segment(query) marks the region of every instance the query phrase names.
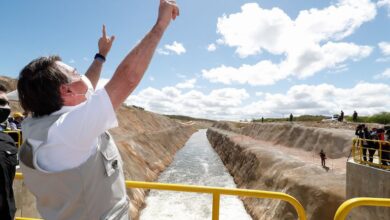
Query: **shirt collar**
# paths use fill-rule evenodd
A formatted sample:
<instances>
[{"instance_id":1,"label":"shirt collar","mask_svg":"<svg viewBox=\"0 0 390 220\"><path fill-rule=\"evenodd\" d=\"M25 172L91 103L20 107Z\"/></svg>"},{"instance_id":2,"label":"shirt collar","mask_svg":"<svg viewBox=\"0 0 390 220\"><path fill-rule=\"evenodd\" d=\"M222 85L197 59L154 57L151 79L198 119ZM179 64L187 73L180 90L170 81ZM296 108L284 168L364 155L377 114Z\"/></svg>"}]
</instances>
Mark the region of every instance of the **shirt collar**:
<instances>
[{"instance_id":1,"label":"shirt collar","mask_svg":"<svg viewBox=\"0 0 390 220\"><path fill-rule=\"evenodd\" d=\"M63 106L61 109L50 114L53 115L57 115L69 112L76 108L78 106Z\"/></svg>"}]
</instances>

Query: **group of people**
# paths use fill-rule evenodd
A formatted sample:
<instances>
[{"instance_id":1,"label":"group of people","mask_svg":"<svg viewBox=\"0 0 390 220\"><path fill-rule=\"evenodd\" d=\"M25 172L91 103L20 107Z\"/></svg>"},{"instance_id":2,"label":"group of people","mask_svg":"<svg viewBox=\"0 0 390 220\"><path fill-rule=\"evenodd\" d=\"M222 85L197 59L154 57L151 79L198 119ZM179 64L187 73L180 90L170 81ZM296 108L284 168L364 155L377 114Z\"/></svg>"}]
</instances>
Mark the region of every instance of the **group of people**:
<instances>
[{"instance_id":1,"label":"group of people","mask_svg":"<svg viewBox=\"0 0 390 220\"><path fill-rule=\"evenodd\" d=\"M26 116L27 115L20 112L14 112L11 117L10 115L7 120L0 123L0 131L10 131L8 130L15 131L20 131L22 122L26 117Z\"/></svg>"},{"instance_id":2,"label":"group of people","mask_svg":"<svg viewBox=\"0 0 390 220\"><path fill-rule=\"evenodd\" d=\"M370 130L365 124L361 124L356 127L355 134L357 136L361 139L361 143L362 149L363 160L373 163L374 159L375 152L381 148L381 159L380 163L383 165L390 166L390 128L384 127L386 128L373 128ZM377 141L371 141L375 139ZM368 157L366 156L368 151Z\"/></svg>"},{"instance_id":3,"label":"group of people","mask_svg":"<svg viewBox=\"0 0 390 220\"><path fill-rule=\"evenodd\" d=\"M0 219L14 219L14 217L16 210L13 191L12 187L17 165L18 164L17 155L18 150L12 137L10 136L2 130L0 130ZM7 90L4 86L0 84L0 123L6 123L11 111L8 99L6 95Z\"/></svg>"}]
</instances>

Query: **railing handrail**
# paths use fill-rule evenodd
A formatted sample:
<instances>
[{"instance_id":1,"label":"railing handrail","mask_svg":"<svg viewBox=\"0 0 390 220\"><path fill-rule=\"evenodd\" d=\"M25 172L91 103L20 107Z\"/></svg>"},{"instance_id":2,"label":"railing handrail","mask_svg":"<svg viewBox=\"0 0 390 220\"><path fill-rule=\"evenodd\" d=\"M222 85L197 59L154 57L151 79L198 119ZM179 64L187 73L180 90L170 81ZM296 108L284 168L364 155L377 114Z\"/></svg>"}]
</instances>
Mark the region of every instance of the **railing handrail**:
<instances>
[{"instance_id":1,"label":"railing handrail","mask_svg":"<svg viewBox=\"0 0 390 220\"><path fill-rule=\"evenodd\" d=\"M11 133L16 133L18 136L17 144L18 146L16 147L20 147L22 143L22 134L21 130L4 130L3 132L8 134Z\"/></svg>"},{"instance_id":2,"label":"railing handrail","mask_svg":"<svg viewBox=\"0 0 390 220\"><path fill-rule=\"evenodd\" d=\"M390 145L390 141L378 140L367 139L357 138L353 138L352 143L352 150L351 148L353 159L354 161L361 164L367 164L373 167L376 167L384 169L390 169L390 166L385 164L389 162L390 162L390 158L387 157L390 153L390 149L387 149ZM363 145L363 141L370 142L377 144L377 148L372 148L372 145L368 144L369 145ZM376 154L370 155L370 151L378 151L377 156L373 156ZM367 159L372 159L377 157L378 161L379 162L370 161ZM363 149L368 150L368 152L366 152L363 156ZM385 147L386 145L387 147L386 149ZM384 156L387 155L386 157Z\"/></svg>"},{"instance_id":3,"label":"railing handrail","mask_svg":"<svg viewBox=\"0 0 390 220\"><path fill-rule=\"evenodd\" d=\"M142 188L162 190L177 191L185 192L204 193L212 194L213 196L212 220L219 220L219 207L220 195L248 196L251 197L273 199L279 199L287 202L291 204L295 209L298 215L298 219L302 220L306 220L306 214L304 209L302 205L293 197L285 193L265 191L258 190L240 189L232 189L217 187L198 186L192 185L174 184L160 183L150 182L130 181L126 181L126 188ZM23 179L23 173L16 173L15 179ZM21 218L17 218L17 220L22 220Z\"/></svg>"},{"instance_id":4,"label":"railing handrail","mask_svg":"<svg viewBox=\"0 0 390 220\"><path fill-rule=\"evenodd\" d=\"M359 138L355 137L354 139L353 137L353 141L361 140L365 141L374 142L386 143L390 144L390 141L380 140L373 139L369 139Z\"/></svg>"},{"instance_id":5,"label":"railing handrail","mask_svg":"<svg viewBox=\"0 0 390 220\"><path fill-rule=\"evenodd\" d=\"M217 187L196 186L192 185L173 184L146 182L130 181L126 181L126 186L132 188L143 188L163 190L176 191L187 192L202 193L206 193L216 195L224 194L222 195L246 196L259 198L276 199L285 201L291 204L296 210L298 215L298 219L302 220L306 220L306 215L303 206L293 197L285 193L266 191L257 190L241 189L232 189ZM214 220L219 218L213 218Z\"/></svg>"},{"instance_id":6,"label":"railing handrail","mask_svg":"<svg viewBox=\"0 0 390 220\"><path fill-rule=\"evenodd\" d=\"M350 199L341 204L337 210L335 215L334 220L344 220L353 208L361 206L375 206L390 207L390 198L377 198L363 197L359 197L361 198L356 198Z\"/></svg>"}]
</instances>

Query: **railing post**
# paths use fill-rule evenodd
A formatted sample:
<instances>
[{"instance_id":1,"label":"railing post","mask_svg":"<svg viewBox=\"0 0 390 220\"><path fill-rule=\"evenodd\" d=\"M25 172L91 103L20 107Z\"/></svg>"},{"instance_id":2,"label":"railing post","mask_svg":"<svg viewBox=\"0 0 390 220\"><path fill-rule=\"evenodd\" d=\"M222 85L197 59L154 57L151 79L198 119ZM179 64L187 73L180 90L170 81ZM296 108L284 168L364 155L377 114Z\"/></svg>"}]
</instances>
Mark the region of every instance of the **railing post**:
<instances>
[{"instance_id":1,"label":"railing post","mask_svg":"<svg viewBox=\"0 0 390 220\"><path fill-rule=\"evenodd\" d=\"M220 199L220 194L218 193L213 193L213 198L212 215L212 220L219 220L219 215Z\"/></svg>"},{"instance_id":2,"label":"railing post","mask_svg":"<svg viewBox=\"0 0 390 220\"><path fill-rule=\"evenodd\" d=\"M362 163L363 160L364 162L363 157L363 140L361 140L359 144L359 155L360 161L358 162Z\"/></svg>"},{"instance_id":3,"label":"railing post","mask_svg":"<svg viewBox=\"0 0 390 220\"><path fill-rule=\"evenodd\" d=\"M379 153L378 151L379 157L379 161L378 164L379 162L379 167L382 167L382 143L383 142L379 141Z\"/></svg>"},{"instance_id":4,"label":"railing post","mask_svg":"<svg viewBox=\"0 0 390 220\"><path fill-rule=\"evenodd\" d=\"M352 209L356 207L363 206L373 206L390 207L390 199L386 198L375 198L361 197L359 198L355 198L347 200L340 205L335 214L334 220L345 220Z\"/></svg>"}]
</instances>

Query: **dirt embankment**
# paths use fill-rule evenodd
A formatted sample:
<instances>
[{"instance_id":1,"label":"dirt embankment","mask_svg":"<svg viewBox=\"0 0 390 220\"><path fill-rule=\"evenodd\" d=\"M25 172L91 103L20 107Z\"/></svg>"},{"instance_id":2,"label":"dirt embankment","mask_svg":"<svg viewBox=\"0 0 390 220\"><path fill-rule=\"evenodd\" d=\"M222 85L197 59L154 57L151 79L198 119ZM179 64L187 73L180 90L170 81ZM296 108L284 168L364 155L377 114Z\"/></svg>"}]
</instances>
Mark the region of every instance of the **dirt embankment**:
<instances>
[{"instance_id":1,"label":"dirt embankment","mask_svg":"<svg viewBox=\"0 0 390 220\"><path fill-rule=\"evenodd\" d=\"M251 137L255 139L268 141L278 145L302 149L306 151L313 151L317 153L322 149L326 152L327 157L333 159L344 157L348 157L351 149L351 141L355 136L354 131L346 129L331 129L315 127L309 127L294 123L252 123L236 125L237 124L224 122L225 123L214 123L214 127L242 134Z\"/></svg>"},{"instance_id":2,"label":"dirt embankment","mask_svg":"<svg viewBox=\"0 0 390 220\"><path fill-rule=\"evenodd\" d=\"M119 127L111 130L110 132L113 136L121 154L124 164L124 171L126 179L138 181L155 181L160 173L170 164L177 150L181 148L195 130L190 126L185 126L166 117L149 112L140 110L135 108L121 107L117 112ZM16 216L33 217L39 217L35 205L35 199L25 188L21 189L21 181L15 180L15 189L18 211ZM129 189L128 194L131 199L131 209L130 211L132 219L138 219L140 210L144 204L146 190L140 189Z\"/></svg>"},{"instance_id":3,"label":"dirt embankment","mask_svg":"<svg viewBox=\"0 0 390 220\"><path fill-rule=\"evenodd\" d=\"M328 172L319 165L308 162L298 156L286 153L283 149L300 148L306 150L316 150L322 143L321 138L330 140L338 136L329 131L323 130L312 131L310 127L307 132L301 127L268 125L268 128L249 124L240 128L225 124L215 126L224 127L229 126L228 130L212 128L208 130L207 134L209 141L221 158L227 168L232 175L238 187L243 188L283 192L293 196L304 206L308 219L317 220L324 220L333 219L334 214L338 207L345 199L345 161L343 172ZM296 219L297 215L292 206L285 202L277 200L244 198L243 200L248 212L256 219L266 220L271 219ZM344 147L334 147L338 149L333 151L332 156L338 156L344 159L345 152ZM291 144L281 148L276 147L275 143ZM332 144L342 144L344 141L333 141ZM331 144L323 143L327 146L324 149L331 148ZM258 140L270 138L268 142Z\"/></svg>"}]
</instances>

